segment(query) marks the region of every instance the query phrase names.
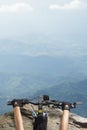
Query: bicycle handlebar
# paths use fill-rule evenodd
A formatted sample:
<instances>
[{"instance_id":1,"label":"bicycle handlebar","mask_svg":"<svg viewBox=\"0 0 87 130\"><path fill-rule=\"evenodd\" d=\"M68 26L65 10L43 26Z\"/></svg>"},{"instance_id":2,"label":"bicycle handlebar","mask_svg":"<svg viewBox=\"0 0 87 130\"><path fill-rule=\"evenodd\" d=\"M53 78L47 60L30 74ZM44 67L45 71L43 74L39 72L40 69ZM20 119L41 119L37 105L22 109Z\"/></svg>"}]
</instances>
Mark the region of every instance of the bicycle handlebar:
<instances>
[{"instance_id":1,"label":"bicycle handlebar","mask_svg":"<svg viewBox=\"0 0 87 130\"><path fill-rule=\"evenodd\" d=\"M77 105L81 105L83 103L81 102L76 102L72 103L68 102L64 102L58 101L59 102L56 101L52 101L54 102L53 107L54 108L63 107L64 104L68 105L70 109L75 108L76 108Z\"/></svg>"},{"instance_id":2,"label":"bicycle handlebar","mask_svg":"<svg viewBox=\"0 0 87 130\"><path fill-rule=\"evenodd\" d=\"M28 104L28 99L15 99L11 101L9 101L8 100L7 105L13 105L14 100L15 101L19 101L21 104L25 105L23 104Z\"/></svg>"},{"instance_id":3,"label":"bicycle handlebar","mask_svg":"<svg viewBox=\"0 0 87 130\"><path fill-rule=\"evenodd\" d=\"M71 109L72 108L76 108L77 105L81 105L83 103L81 102L76 102L72 103L68 102L63 102L55 100L49 100L49 96L48 95L44 95L43 94L42 99L38 100L38 102L34 102L29 99L15 99L11 101L8 101L7 105L13 105L13 101L18 101L23 105L28 104L39 105L40 103L44 106L45 105L49 105L47 106L52 105L54 105L51 107L56 108L64 107L63 106L65 103L68 104L69 104L69 108ZM41 97L40 96L40 98L41 98Z\"/></svg>"}]
</instances>

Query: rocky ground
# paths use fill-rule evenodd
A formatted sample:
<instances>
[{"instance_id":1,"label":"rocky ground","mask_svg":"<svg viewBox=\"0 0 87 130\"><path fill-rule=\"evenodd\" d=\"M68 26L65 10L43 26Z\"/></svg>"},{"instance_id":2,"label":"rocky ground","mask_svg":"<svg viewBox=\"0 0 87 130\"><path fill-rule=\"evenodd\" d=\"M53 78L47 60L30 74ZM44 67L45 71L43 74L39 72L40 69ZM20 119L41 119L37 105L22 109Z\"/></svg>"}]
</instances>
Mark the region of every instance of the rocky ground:
<instances>
[{"instance_id":1,"label":"rocky ground","mask_svg":"<svg viewBox=\"0 0 87 130\"><path fill-rule=\"evenodd\" d=\"M49 108L50 109L46 108L45 107L46 112L47 110L49 114L48 115L48 130L59 130L60 128L60 124L62 113L62 111L60 110L54 109L56 110ZM87 118L84 118L72 113L70 113L69 128L69 130L87 130ZM0 130L16 130L15 126L14 121L13 111L9 112L4 114L5 115L0 115ZM23 117L23 121L25 130L33 130L33 124L32 126L33 121L32 116L32 107L29 105L28 105L23 108L21 110ZM35 107L34 107L35 109L37 108Z\"/></svg>"}]
</instances>

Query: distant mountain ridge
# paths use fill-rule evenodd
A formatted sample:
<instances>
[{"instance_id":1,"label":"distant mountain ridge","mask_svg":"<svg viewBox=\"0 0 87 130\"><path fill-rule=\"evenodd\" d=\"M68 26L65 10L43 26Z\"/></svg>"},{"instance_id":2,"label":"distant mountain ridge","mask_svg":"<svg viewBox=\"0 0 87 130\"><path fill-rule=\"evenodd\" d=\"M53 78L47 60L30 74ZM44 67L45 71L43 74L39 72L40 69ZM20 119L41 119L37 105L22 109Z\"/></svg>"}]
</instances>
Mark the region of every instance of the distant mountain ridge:
<instances>
[{"instance_id":1,"label":"distant mountain ridge","mask_svg":"<svg viewBox=\"0 0 87 130\"><path fill-rule=\"evenodd\" d=\"M32 56L16 55L0 55L0 72L19 73L26 73L26 72L28 73L32 71L32 72L36 71L34 72L41 73L46 72L55 74L61 76L61 75L66 76L70 74L75 74L80 73L80 75L79 76L83 74L83 76L87 74L86 68L87 64L86 59L87 57L80 57L78 58L66 56L55 57L42 55L38 56Z\"/></svg>"},{"instance_id":2,"label":"distant mountain ridge","mask_svg":"<svg viewBox=\"0 0 87 130\"><path fill-rule=\"evenodd\" d=\"M84 43L79 41L69 40L61 39L61 40L56 37L55 37L48 35L37 34L33 35L35 34L32 34L28 35L23 41L23 37L22 37L18 39L17 38L13 39L10 38L6 39L0 39L0 55L3 54L10 55L8 54L13 55L18 55L35 56L45 55L52 56L59 56L57 57L64 56L77 57L86 56L87 54L87 50L86 52L87 47L85 41ZM19 40L20 39L22 40Z\"/></svg>"}]
</instances>

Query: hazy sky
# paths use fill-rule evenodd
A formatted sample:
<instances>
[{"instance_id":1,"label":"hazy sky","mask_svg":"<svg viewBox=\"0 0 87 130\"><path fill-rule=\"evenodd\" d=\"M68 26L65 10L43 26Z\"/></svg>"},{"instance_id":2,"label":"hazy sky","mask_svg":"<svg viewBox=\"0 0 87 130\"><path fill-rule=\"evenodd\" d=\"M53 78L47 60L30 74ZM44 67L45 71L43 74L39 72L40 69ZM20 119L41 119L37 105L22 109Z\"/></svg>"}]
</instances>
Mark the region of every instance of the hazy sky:
<instances>
[{"instance_id":1,"label":"hazy sky","mask_svg":"<svg viewBox=\"0 0 87 130\"><path fill-rule=\"evenodd\" d=\"M26 35L32 33L55 34L59 35L74 36L81 37L81 36L86 38L87 32L87 0L0 0L0 37L10 37L21 36Z\"/></svg>"}]
</instances>

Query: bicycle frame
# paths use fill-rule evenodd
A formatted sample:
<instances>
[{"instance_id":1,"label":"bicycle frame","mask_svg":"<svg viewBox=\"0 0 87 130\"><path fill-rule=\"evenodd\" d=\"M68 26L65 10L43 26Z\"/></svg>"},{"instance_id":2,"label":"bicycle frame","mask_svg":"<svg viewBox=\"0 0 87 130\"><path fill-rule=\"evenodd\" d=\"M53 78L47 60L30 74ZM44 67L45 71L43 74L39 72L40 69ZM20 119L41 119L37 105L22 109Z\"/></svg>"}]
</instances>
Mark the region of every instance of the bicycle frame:
<instances>
[{"instance_id":1,"label":"bicycle frame","mask_svg":"<svg viewBox=\"0 0 87 130\"><path fill-rule=\"evenodd\" d=\"M43 102L43 97L39 97L38 102L38 113L35 115L38 115L34 117L33 128L33 130L47 130L47 113L44 113L43 109L42 100Z\"/></svg>"}]
</instances>

